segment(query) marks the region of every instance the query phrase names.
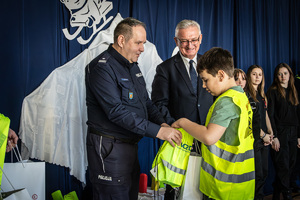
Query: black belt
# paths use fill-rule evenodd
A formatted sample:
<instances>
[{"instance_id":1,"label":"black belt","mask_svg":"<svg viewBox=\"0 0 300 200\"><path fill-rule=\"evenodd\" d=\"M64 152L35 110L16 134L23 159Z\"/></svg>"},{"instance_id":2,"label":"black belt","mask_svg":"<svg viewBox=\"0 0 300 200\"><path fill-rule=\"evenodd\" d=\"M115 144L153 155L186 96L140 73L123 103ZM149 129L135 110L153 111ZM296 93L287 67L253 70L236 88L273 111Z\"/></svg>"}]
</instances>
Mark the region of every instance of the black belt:
<instances>
[{"instance_id":1,"label":"black belt","mask_svg":"<svg viewBox=\"0 0 300 200\"><path fill-rule=\"evenodd\" d=\"M109 135L107 135L91 127L88 127L88 132L101 136L112 139L121 141L122 142L132 144L138 144L139 141L133 140L122 138L117 138L113 136Z\"/></svg>"}]
</instances>

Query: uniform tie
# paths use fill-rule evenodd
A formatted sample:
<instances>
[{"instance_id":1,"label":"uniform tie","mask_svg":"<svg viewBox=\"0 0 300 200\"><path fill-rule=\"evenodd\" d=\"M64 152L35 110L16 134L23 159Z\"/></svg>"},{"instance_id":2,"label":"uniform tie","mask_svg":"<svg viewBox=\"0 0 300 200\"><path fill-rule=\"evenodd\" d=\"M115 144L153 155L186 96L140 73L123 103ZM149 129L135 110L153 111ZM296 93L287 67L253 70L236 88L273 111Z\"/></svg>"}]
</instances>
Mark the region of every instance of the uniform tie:
<instances>
[{"instance_id":1,"label":"uniform tie","mask_svg":"<svg viewBox=\"0 0 300 200\"><path fill-rule=\"evenodd\" d=\"M191 81L195 94L197 94L197 74L193 66L193 62L195 61L191 60L189 61L190 65L190 75Z\"/></svg>"}]
</instances>

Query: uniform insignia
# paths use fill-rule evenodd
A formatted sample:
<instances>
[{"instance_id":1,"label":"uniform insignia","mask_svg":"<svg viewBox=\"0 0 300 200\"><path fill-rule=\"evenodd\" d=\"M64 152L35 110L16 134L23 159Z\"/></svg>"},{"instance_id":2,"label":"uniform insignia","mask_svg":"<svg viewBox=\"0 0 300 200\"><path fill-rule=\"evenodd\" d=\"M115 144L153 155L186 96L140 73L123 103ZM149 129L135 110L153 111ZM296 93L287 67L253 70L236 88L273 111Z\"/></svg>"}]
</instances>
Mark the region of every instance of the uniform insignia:
<instances>
[{"instance_id":1,"label":"uniform insignia","mask_svg":"<svg viewBox=\"0 0 300 200\"><path fill-rule=\"evenodd\" d=\"M107 61L108 60L104 57L103 57L97 61L99 62L97 63L106 63Z\"/></svg>"},{"instance_id":2,"label":"uniform insignia","mask_svg":"<svg viewBox=\"0 0 300 200\"><path fill-rule=\"evenodd\" d=\"M142 77L143 76L142 73L138 73L137 72L136 77Z\"/></svg>"},{"instance_id":3,"label":"uniform insignia","mask_svg":"<svg viewBox=\"0 0 300 200\"><path fill-rule=\"evenodd\" d=\"M133 92L131 91L129 91L129 97L128 95L129 99L133 99Z\"/></svg>"},{"instance_id":4,"label":"uniform insignia","mask_svg":"<svg viewBox=\"0 0 300 200\"><path fill-rule=\"evenodd\" d=\"M99 179L107 181L112 181L112 177L108 176L100 175L98 175L98 179Z\"/></svg>"}]
</instances>

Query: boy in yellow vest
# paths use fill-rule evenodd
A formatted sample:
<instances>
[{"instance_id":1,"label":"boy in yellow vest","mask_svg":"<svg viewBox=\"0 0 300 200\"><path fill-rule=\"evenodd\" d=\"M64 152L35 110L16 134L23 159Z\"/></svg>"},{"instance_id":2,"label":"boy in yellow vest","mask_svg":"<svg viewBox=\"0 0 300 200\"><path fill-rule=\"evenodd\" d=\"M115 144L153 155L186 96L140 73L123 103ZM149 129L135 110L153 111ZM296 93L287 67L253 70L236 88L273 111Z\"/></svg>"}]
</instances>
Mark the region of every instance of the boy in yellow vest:
<instances>
[{"instance_id":1,"label":"boy in yellow vest","mask_svg":"<svg viewBox=\"0 0 300 200\"><path fill-rule=\"evenodd\" d=\"M204 196L204 199L241 200L254 199L255 174L254 167L254 158L252 128L252 110L247 97L241 87L236 85L235 80L233 75L234 71L233 58L229 51L219 48L212 48L203 55L198 62L197 70L203 82L203 87L214 96L218 97L211 107L207 116L205 126L200 125L182 117L171 125L176 128L183 128L190 134L197 139L202 142L202 152L203 160L200 175L200 189Z\"/></svg>"}]
</instances>

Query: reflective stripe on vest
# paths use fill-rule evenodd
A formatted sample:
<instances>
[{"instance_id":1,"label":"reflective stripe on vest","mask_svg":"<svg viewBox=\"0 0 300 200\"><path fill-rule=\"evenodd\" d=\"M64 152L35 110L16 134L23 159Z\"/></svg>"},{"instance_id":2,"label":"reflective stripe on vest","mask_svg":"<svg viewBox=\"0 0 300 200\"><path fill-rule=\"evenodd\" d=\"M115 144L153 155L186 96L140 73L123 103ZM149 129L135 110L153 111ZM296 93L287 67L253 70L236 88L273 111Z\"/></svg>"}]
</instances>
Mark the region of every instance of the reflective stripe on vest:
<instances>
[{"instance_id":1,"label":"reflective stripe on vest","mask_svg":"<svg viewBox=\"0 0 300 200\"><path fill-rule=\"evenodd\" d=\"M213 145L206 145L202 143L202 154L203 158L200 177L200 190L209 197L215 199L244 199L242 200L254 199L255 177L254 158L252 126L252 110L248 99L245 93L239 92L233 89L229 89L217 98L207 114L206 127L210 121L215 106L221 97L230 97L232 100L240 109L238 132L236 136L240 144L237 146L233 146L225 143L219 140Z\"/></svg>"},{"instance_id":2,"label":"reflective stripe on vest","mask_svg":"<svg viewBox=\"0 0 300 200\"><path fill-rule=\"evenodd\" d=\"M202 161L202 167L206 169L206 173L207 172L214 177L219 180L225 182L240 183L252 180L255 176L255 172L254 171L246 173L240 175L232 174L226 174L216 170L215 168L204 161Z\"/></svg>"},{"instance_id":3,"label":"reflective stripe on vest","mask_svg":"<svg viewBox=\"0 0 300 200\"><path fill-rule=\"evenodd\" d=\"M222 159L229 161L233 163L238 162L243 162L243 161L248 159L253 158L254 152L254 150L252 149L249 150L244 153L236 154L234 154L218 147L214 145L210 145L212 146L207 146L208 150L215 155L219 157L222 157Z\"/></svg>"},{"instance_id":4,"label":"reflective stripe on vest","mask_svg":"<svg viewBox=\"0 0 300 200\"><path fill-rule=\"evenodd\" d=\"M167 167L167 168L175 173L176 173L180 174L185 175L186 170L185 170L178 168L177 167L162 159L162 162L165 167Z\"/></svg>"},{"instance_id":5,"label":"reflective stripe on vest","mask_svg":"<svg viewBox=\"0 0 300 200\"><path fill-rule=\"evenodd\" d=\"M165 141L159 150L153 162L151 172L156 181L158 181L162 184L163 183L167 184L173 187L179 187L182 185L183 181L185 175L191 148L193 141L193 137L186 132L182 129L178 129L181 131L182 135L181 145L178 146L176 143L174 148L168 141Z\"/></svg>"}]
</instances>

